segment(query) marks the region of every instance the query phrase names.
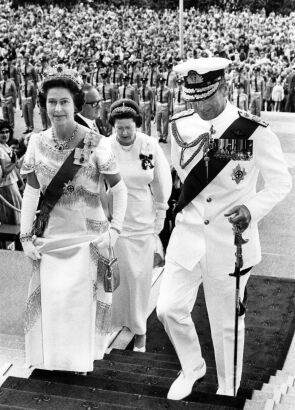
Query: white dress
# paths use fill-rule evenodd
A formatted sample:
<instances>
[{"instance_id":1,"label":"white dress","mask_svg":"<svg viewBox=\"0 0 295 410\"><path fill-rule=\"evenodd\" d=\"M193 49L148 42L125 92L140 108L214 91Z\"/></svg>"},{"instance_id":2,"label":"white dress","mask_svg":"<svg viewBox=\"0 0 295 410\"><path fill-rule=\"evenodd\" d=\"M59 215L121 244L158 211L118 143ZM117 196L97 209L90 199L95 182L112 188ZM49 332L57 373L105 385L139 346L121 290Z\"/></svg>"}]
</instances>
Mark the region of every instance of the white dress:
<instances>
[{"instance_id":1,"label":"white dress","mask_svg":"<svg viewBox=\"0 0 295 410\"><path fill-rule=\"evenodd\" d=\"M110 136L111 146L120 169L120 173L127 187L128 193L127 209L123 225L123 230L115 246L115 252L118 258L121 279L120 285L113 295L112 323L114 327L126 326L135 334L146 334L147 311L151 288L153 263L156 240L154 229L156 209L166 210L172 187L170 167L166 158L156 139L138 131L134 144L128 147L121 146L116 139L115 135ZM141 155L152 156L151 162L154 168L150 169L143 169Z\"/></svg>"},{"instance_id":2,"label":"white dress","mask_svg":"<svg viewBox=\"0 0 295 410\"><path fill-rule=\"evenodd\" d=\"M107 139L85 129L85 135L90 135L96 145L88 161L78 171L73 180L65 183L64 192L50 214L49 221L42 237L38 238L35 243L42 256L41 261L34 261L25 317L26 364L51 370L60 370L85 372L93 370L93 360L102 357L106 348L107 336L111 329L111 295L104 292L102 278L97 276L97 254L90 242L108 229L108 222L101 205L100 196L100 174L116 174L118 170ZM71 150L58 151L52 144L51 129L31 136L23 164L22 173L35 172L43 193L47 186L66 158Z\"/></svg>"}]
</instances>

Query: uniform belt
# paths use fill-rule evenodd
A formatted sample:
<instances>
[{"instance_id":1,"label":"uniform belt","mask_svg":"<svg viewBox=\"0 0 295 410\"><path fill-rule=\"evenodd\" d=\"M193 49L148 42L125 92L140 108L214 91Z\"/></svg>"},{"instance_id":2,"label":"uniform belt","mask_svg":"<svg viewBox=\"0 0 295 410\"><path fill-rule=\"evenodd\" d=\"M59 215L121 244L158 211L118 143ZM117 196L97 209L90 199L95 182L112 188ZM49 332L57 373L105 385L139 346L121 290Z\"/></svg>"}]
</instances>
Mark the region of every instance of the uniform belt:
<instances>
[{"instance_id":1,"label":"uniform belt","mask_svg":"<svg viewBox=\"0 0 295 410\"><path fill-rule=\"evenodd\" d=\"M151 100L146 100L148 101L140 101L140 105L146 105L151 103Z\"/></svg>"},{"instance_id":2,"label":"uniform belt","mask_svg":"<svg viewBox=\"0 0 295 410\"><path fill-rule=\"evenodd\" d=\"M100 101L103 103L107 103L113 101L111 99L108 99Z\"/></svg>"},{"instance_id":3,"label":"uniform belt","mask_svg":"<svg viewBox=\"0 0 295 410\"><path fill-rule=\"evenodd\" d=\"M13 98L13 96L9 96L5 97L2 97L2 101L4 102L8 102L12 100Z\"/></svg>"},{"instance_id":4,"label":"uniform belt","mask_svg":"<svg viewBox=\"0 0 295 410\"><path fill-rule=\"evenodd\" d=\"M164 103L157 102L157 105L164 106L168 106L168 102Z\"/></svg>"},{"instance_id":5,"label":"uniform belt","mask_svg":"<svg viewBox=\"0 0 295 410\"><path fill-rule=\"evenodd\" d=\"M30 96L28 97L22 97L22 100L25 101L32 100L32 97Z\"/></svg>"},{"instance_id":6,"label":"uniform belt","mask_svg":"<svg viewBox=\"0 0 295 410\"><path fill-rule=\"evenodd\" d=\"M177 106L184 106L185 104L185 102L179 102L181 103L175 102L174 101L174 105Z\"/></svg>"}]
</instances>

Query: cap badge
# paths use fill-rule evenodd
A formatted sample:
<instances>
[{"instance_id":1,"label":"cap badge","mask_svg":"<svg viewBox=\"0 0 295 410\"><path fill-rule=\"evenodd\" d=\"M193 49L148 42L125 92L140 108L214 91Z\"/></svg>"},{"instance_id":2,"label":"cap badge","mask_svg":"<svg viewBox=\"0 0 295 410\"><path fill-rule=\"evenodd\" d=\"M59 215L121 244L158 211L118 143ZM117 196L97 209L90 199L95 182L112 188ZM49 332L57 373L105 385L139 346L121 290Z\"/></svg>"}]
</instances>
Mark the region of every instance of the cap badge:
<instances>
[{"instance_id":1,"label":"cap badge","mask_svg":"<svg viewBox=\"0 0 295 410\"><path fill-rule=\"evenodd\" d=\"M238 184L243 180L247 173L245 170L245 168L241 168L240 164L239 164L233 169L232 176L232 180L233 180Z\"/></svg>"},{"instance_id":2,"label":"cap badge","mask_svg":"<svg viewBox=\"0 0 295 410\"><path fill-rule=\"evenodd\" d=\"M194 71L190 71L189 70L188 75L186 80L187 84L199 84L203 83L204 79L204 77L200 75L196 72Z\"/></svg>"}]
</instances>

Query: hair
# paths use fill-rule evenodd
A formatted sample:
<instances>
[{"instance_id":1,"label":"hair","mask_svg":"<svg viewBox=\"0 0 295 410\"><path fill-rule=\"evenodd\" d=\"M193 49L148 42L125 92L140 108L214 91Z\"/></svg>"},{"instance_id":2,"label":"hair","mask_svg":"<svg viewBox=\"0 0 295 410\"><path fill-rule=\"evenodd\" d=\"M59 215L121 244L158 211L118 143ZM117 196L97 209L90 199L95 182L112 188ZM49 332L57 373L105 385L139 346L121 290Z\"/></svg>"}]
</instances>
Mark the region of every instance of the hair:
<instances>
[{"instance_id":1,"label":"hair","mask_svg":"<svg viewBox=\"0 0 295 410\"><path fill-rule=\"evenodd\" d=\"M9 130L9 134L10 134L8 142L13 138L13 129L10 125L8 121L3 119L0 119L0 131L4 129L8 129Z\"/></svg>"},{"instance_id":2,"label":"hair","mask_svg":"<svg viewBox=\"0 0 295 410\"><path fill-rule=\"evenodd\" d=\"M57 79L51 79L47 81L43 82L42 89L38 94L40 106L43 108L46 108L46 102L48 91L52 88L56 87L60 87L65 88L69 90L73 97L74 104L78 112L81 111L83 105L85 100L84 93L74 82L68 79L61 79L55 78Z\"/></svg>"},{"instance_id":3,"label":"hair","mask_svg":"<svg viewBox=\"0 0 295 410\"><path fill-rule=\"evenodd\" d=\"M134 120L135 123L137 128L141 126L142 124L142 115L139 107L137 103L134 101L130 99L124 98L126 99L121 99L115 102L111 105L110 110L109 119L108 119L111 126L114 127L115 123L117 119L126 119L130 118ZM126 110L124 113L124 110L117 112L113 111L117 108L124 107L122 106L129 107L136 112L131 112Z\"/></svg>"}]
</instances>

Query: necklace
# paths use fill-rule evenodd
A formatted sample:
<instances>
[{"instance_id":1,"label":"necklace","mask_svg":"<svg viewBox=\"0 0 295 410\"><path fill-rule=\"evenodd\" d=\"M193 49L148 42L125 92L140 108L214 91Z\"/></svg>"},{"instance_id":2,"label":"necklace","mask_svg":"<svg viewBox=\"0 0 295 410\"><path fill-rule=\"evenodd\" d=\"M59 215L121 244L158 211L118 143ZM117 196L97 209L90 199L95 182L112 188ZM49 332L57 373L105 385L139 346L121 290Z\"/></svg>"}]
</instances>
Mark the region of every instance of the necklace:
<instances>
[{"instance_id":1,"label":"necklace","mask_svg":"<svg viewBox=\"0 0 295 410\"><path fill-rule=\"evenodd\" d=\"M52 137L55 144L54 147L61 152L62 151L66 149L69 149L69 142L74 139L77 133L78 129L78 125L76 125L74 130L71 136L61 141L56 138L53 127L52 128Z\"/></svg>"},{"instance_id":2,"label":"necklace","mask_svg":"<svg viewBox=\"0 0 295 410\"><path fill-rule=\"evenodd\" d=\"M210 134L207 132L200 135L200 136L190 143L186 143L181 137L178 131L175 121L172 121L171 126L172 133L176 141L176 142L181 148L180 165L183 170L196 156L200 151L203 146L205 145L205 149L207 148L209 137L210 139ZM185 151L186 149L195 147L196 146L197 146L196 150L193 153L188 159L188 160L184 162L184 157Z\"/></svg>"}]
</instances>

